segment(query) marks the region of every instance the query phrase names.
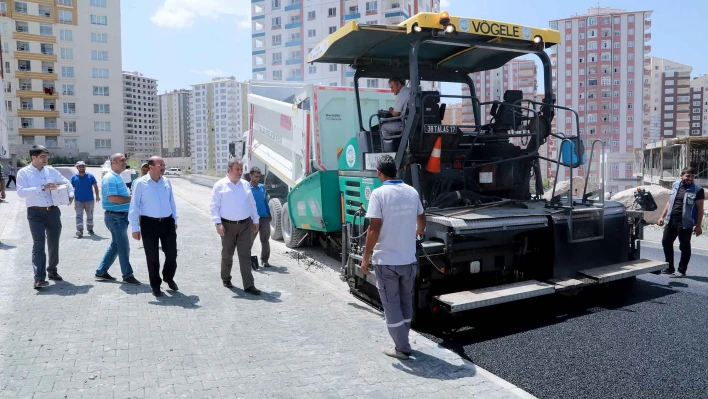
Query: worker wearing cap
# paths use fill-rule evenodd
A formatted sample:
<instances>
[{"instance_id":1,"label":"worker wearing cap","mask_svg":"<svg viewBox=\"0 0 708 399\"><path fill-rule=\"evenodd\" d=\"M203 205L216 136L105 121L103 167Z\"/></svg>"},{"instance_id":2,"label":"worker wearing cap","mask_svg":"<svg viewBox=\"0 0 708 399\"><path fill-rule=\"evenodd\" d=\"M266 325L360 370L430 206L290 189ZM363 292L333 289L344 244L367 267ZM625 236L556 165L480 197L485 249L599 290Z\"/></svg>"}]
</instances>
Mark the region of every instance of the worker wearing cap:
<instances>
[{"instance_id":1,"label":"worker wearing cap","mask_svg":"<svg viewBox=\"0 0 708 399\"><path fill-rule=\"evenodd\" d=\"M75 234L76 238L83 238L84 222L83 217L85 211L86 214L86 224L87 230L90 235L94 235L93 228L94 227L93 218L95 201L100 200L99 191L96 178L90 173L86 172L86 164L82 161L78 161L75 166L78 172L71 177L70 181L75 191L75 197L74 206L76 213L76 225L77 231Z\"/></svg>"},{"instance_id":2,"label":"worker wearing cap","mask_svg":"<svg viewBox=\"0 0 708 399\"><path fill-rule=\"evenodd\" d=\"M141 177L147 175L149 171L149 166L147 162L141 165Z\"/></svg>"},{"instance_id":3,"label":"worker wearing cap","mask_svg":"<svg viewBox=\"0 0 708 399\"><path fill-rule=\"evenodd\" d=\"M417 191L400 180L396 180L397 171L395 160L389 155L384 155L379 160L377 166L377 174L383 185L372 191L366 216L370 221L362 263L362 272L370 275L370 263L375 266L377 286L389 332L396 347L384 349L383 354L406 361L412 353L408 337L412 320L414 284L417 272L416 235L424 235L426 221L423 208Z\"/></svg>"}]
</instances>

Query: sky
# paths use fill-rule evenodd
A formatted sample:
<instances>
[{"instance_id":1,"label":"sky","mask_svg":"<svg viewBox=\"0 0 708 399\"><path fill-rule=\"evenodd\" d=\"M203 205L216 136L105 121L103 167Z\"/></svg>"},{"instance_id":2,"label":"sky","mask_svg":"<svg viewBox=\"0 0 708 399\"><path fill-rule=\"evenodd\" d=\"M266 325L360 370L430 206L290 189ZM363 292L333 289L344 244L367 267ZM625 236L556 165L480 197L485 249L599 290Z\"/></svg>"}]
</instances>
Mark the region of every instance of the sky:
<instances>
[{"instance_id":1,"label":"sky","mask_svg":"<svg viewBox=\"0 0 708 399\"><path fill-rule=\"evenodd\" d=\"M233 76L240 81L252 78L250 16L251 0L121 0L122 24L122 70L139 72L150 78L158 79L158 89L160 93L182 88L189 89L190 85L208 81L217 76ZM588 8L596 6L624 9L629 11L652 10L651 55L693 66L693 77L708 74L708 48L703 35L705 17L708 13L708 0L617 0L612 2L552 0L516 0L494 1L464 0L442 0L442 8L454 15L508 22L537 27L548 27L548 21L586 13Z\"/></svg>"}]
</instances>

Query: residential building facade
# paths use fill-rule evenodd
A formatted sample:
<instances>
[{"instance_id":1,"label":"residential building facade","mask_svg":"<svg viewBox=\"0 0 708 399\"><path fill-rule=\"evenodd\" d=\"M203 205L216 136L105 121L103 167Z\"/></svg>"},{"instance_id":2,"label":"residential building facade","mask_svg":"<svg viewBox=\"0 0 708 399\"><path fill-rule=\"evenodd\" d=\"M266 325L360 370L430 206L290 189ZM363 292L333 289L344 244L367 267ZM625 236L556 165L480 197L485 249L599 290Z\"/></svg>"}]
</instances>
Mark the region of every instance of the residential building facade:
<instances>
[{"instance_id":1,"label":"residential building facade","mask_svg":"<svg viewBox=\"0 0 708 399\"><path fill-rule=\"evenodd\" d=\"M693 67L676 62L655 57L648 57L645 64L645 72L649 74L645 78L649 82L648 94L645 90L645 95L648 105L645 109L644 115L645 121L649 120L649 133L648 142L653 142L665 138L672 138L688 135L688 122L684 120L688 117L689 101L685 97L690 95L690 75ZM681 119L680 128L678 119ZM681 102L677 102L680 98Z\"/></svg>"},{"instance_id":2,"label":"residential building facade","mask_svg":"<svg viewBox=\"0 0 708 399\"><path fill-rule=\"evenodd\" d=\"M11 154L25 156L32 144L46 145L54 155L90 158L98 162L106 159L110 154L124 151L123 118L120 2L116 0L35 0L31 1L0 1L0 31L6 99L5 106L8 113L9 145Z\"/></svg>"},{"instance_id":3,"label":"residential building facade","mask_svg":"<svg viewBox=\"0 0 708 399\"><path fill-rule=\"evenodd\" d=\"M141 73L123 71L124 110L125 118L125 154L130 159L134 159L141 163L146 162L150 157L161 153L160 142L160 113L157 92L157 80L145 77Z\"/></svg>"},{"instance_id":4,"label":"residential building facade","mask_svg":"<svg viewBox=\"0 0 708 399\"><path fill-rule=\"evenodd\" d=\"M8 135L7 112L6 107L0 105L0 160L8 160L12 159L12 155L10 152L9 139ZM4 90L0 90L0 104L6 104L6 94ZM0 69L0 87L4 87L4 78L3 73Z\"/></svg>"},{"instance_id":5,"label":"residential building facade","mask_svg":"<svg viewBox=\"0 0 708 399\"><path fill-rule=\"evenodd\" d=\"M702 75L691 80L691 136L708 136L708 75Z\"/></svg>"},{"instance_id":6,"label":"residential building facade","mask_svg":"<svg viewBox=\"0 0 708 399\"><path fill-rule=\"evenodd\" d=\"M344 65L332 64L317 64L309 65L304 62L308 53L324 38L349 22L355 20L362 24L395 25L420 12L439 12L439 0L306 0L253 0L251 13L252 17L252 71L254 80L285 81L302 82L333 86L353 86L354 71ZM386 88L388 83L381 79L364 79L358 83L364 87L372 87Z\"/></svg>"},{"instance_id":7,"label":"residential building facade","mask_svg":"<svg viewBox=\"0 0 708 399\"><path fill-rule=\"evenodd\" d=\"M161 127L161 153L169 167L180 167L184 169L191 169L191 156L192 156L190 139L191 129L191 123L192 91L188 90L177 90L170 92L159 95Z\"/></svg>"},{"instance_id":8,"label":"residential building facade","mask_svg":"<svg viewBox=\"0 0 708 399\"><path fill-rule=\"evenodd\" d=\"M191 129L191 138L192 170L196 173L212 172L221 173L226 170L229 158L229 143L242 136L244 132L248 128L247 95L247 83L238 82L233 76L228 78L215 78L209 82L193 85L193 95L191 113L192 118Z\"/></svg>"},{"instance_id":9,"label":"residential building facade","mask_svg":"<svg viewBox=\"0 0 708 399\"><path fill-rule=\"evenodd\" d=\"M591 8L586 15L576 15L550 22L550 28L559 30L562 41L549 52L555 69L553 84L557 97L557 104L572 108L578 112L580 127L575 121L574 114L558 112L556 120L559 133L587 135L586 148L590 148L593 141L600 139L606 144L606 168L605 185L607 190L613 193L635 186L640 181L633 175L634 149L640 148L649 137L649 122L644 123L645 106L648 107L650 82L645 67L645 57L651 50L650 43L651 11L630 11L606 8ZM590 174L581 167L572 173L597 181L600 177L598 157ZM561 168L559 179L566 178L568 172L566 168ZM557 153L556 143L550 143L552 153Z\"/></svg>"}]
</instances>

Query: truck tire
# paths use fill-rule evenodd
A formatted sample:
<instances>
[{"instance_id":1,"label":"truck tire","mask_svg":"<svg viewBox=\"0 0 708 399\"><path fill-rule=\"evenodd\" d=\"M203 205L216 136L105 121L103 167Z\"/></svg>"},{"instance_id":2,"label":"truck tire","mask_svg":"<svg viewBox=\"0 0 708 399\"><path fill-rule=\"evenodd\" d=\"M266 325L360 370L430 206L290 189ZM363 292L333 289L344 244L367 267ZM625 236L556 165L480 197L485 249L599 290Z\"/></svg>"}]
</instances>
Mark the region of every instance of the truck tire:
<instances>
[{"instance_id":1,"label":"truck tire","mask_svg":"<svg viewBox=\"0 0 708 399\"><path fill-rule=\"evenodd\" d=\"M300 246L303 238L307 233L307 231L294 227L289 214L288 207L287 203L282 206L282 218L281 227L283 239L285 243L288 248L296 248Z\"/></svg>"},{"instance_id":2,"label":"truck tire","mask_svg":"<svg viewBox=\"0 0 708 399\"><path fill-rule=\"evenodd\" d=\"M282 240L283 236L282 231L282 220L283 206L281 200L277 198L272 198L268 203L270 211L272 218L270 222L271 234L271 238L275 240Z\"/></svg>"}]
</instances>

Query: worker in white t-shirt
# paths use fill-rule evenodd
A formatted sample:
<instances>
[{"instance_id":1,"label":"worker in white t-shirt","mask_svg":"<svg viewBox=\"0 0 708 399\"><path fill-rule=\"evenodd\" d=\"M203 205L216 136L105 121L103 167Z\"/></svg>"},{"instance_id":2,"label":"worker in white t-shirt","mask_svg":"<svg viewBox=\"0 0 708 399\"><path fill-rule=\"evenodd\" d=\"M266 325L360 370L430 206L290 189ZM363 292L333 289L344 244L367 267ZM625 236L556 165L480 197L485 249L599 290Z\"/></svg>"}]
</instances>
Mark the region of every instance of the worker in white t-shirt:
<instances>
[{"instance_id":1,"label":"worker in white t-shirt","mask_svg":"<svg viewBox=\"0 0 708 399\"><path fill-rule=\"evenodd\" d=\"M419 194L414 188L396 179L397 171L395 160L389 155L384 155L379 160L377 166L378 177L383 182L382 186L372 191L366 216L370 220L362 264L363 274L370 274L370 263L374 265L380 299L383 306L388 330L395 344L394 348L383 349L383 354L406 361L412 353L408 337L412 320L414 287L417 270L416 237L425 235L426 220Z\"/></svg>"},{"instance_id":2,"label":"worker in white t-shirt","mask_svg":"<svg viewBox=\"0 0 708 399\"><path fill-rule=\"evenodd\" d=\"M131 189L133 178L133 174L134 176L137 172L128 165L127 164L126 170L122 171L120 175L123 181L129 189Z\"/></svg>"}]
</instances>

